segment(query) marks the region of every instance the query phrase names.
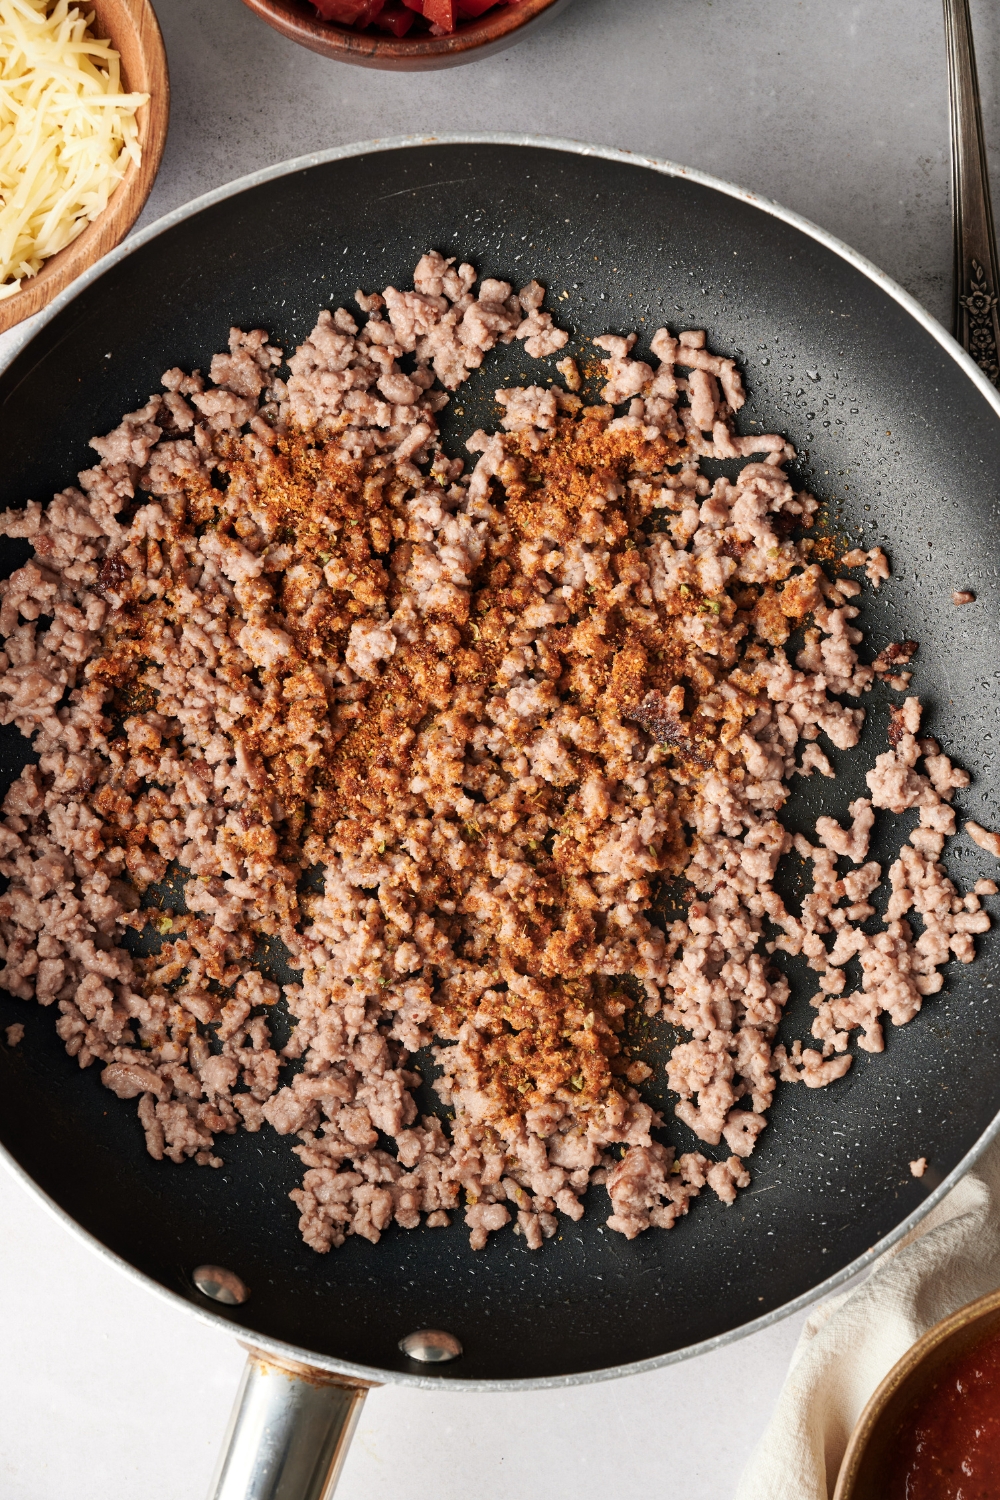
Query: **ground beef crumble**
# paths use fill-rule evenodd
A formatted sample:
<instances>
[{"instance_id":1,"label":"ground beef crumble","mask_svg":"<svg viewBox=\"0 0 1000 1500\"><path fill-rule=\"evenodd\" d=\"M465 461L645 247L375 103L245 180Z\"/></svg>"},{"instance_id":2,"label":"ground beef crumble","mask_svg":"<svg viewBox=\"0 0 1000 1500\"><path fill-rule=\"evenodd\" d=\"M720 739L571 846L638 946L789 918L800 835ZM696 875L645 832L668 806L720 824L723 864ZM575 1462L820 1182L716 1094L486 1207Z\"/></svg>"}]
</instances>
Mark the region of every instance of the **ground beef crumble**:
<instances>
[{"instance_id":1,"label":"ground beef crumble","mask_svg":"<svg viewBox=\"0 0 1000 1500\"><path fill-rule=\"evenodd\" d=\"M92 445L100 461L50 502L3 515L3 534L30 539L36 556L0 585L0 717L31 737L38 757L7 792L0 831L2 986L49 1007L68 1051L137 1109L151 1155L220 1166L215 1138L242 1128L294 1136L306 1174L293 1195L306 1242L323 1252L355 1233L376 1242L389 1224L443 1226L461 1206L474 1249L510 1221L534 1250L603 1183L621 1234L671 1227L705 1185L732 1204L780 1079L821 1088L850 1068L849 1041L880 1051L882 1015L904 1024L939 987L945 960L971 961L990 880L962 898L939 862L965 775L920 728L920 702L906 697L847 826L820 817L814 844L778 821L793 775L834 775L819 734L842 751L856 746L864 713L856 704L878 675L904 689L916 642L890 645L870 668L858 662L857 580L825 573L808 532L818 502L787 479L791 447L778 435L739 436L740 372L695 330L654 334L651 364L633 357L635 335L597 338L606 376L600 403L584 406L576 361L558 362L566 384L497 390L500 430L471 437L472 469L442 452L436 416L496 343L518 339L535 359L565 347L536 281L519 291L430 252L416 268L413 289L356 295L364 326L347 310L326 311L286 365L263 331L234 331L208 378L168 370L160 393ZM651 1135L664 1122L638 1093L650 1070L624 1044L625 1020L637 1003L683 1031L666 1068L678 1116L716 1156L677 1152ZM817 977L813 1047L774 1045L789 986L772 955L804 953ZM866 857L877 808L920 818L888 874L892 892L882 931L865 931L882 868ZM282 944L301 981L283 986L293 1036L279 1053L267 1018L281 993L254 961L262 940ZM451 1117L417 1116L413 1052L435 1046L438 1096ZM812 866L812 890L791 913L772 884L779 861L794 850ZM664 932L648 915L660 884L684 877L687 912ZM878 588L890 569L876 548L842 558ZM183 910L143 905L144 892L167 878L183 891ZM157 935L158 952L139 959L122 945L126 929ZM736 479L704 477L701 458L740 459ZM862 988L849 993L843 965L858 958ZM800 626L805 643L791 661L784 646ZM984 849L998 837L965 824Z\"/></svg>"}]
</instances>

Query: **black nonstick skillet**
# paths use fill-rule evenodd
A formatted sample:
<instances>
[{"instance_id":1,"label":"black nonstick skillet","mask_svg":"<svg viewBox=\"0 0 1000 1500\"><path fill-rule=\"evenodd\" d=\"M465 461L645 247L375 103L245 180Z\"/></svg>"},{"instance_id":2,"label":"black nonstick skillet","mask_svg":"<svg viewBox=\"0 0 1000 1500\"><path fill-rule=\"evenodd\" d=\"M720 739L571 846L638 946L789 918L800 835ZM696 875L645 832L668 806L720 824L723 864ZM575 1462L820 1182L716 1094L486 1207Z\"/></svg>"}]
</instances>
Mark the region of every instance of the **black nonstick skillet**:
<instances>
[{"instance_id":1,"label":"black nonstick skillet","mask_svg":"<svg viewBox=\"0 0 1000 1500\"><path fill-rule=\"evenodd\" d=\"M894 639L919 640L914 686L926 704L925 725L975 777L961 809L989 827L1000 824L995 758L1000 739L1000 398L950 336L894 284L834 239L774 205L693 172L611 151L514 137L468 137L354 147L286 164L232 185L170 216L112 254L62 296L0 378L0 507L47 499L93 459L86 442L143 402L168 366L205 367L233 325L264 328L288 350L308 334L319 308L348 302L356 289L410 284L418 255L432 246L518 284L537 275L576 350L600 332L638 330L640 351L658 325L706 328L710 347L738 355L750 395L742 429L786 432L801 454L791 472L824 501L827 527L846 544L885 547L893 580L860 602L872 654ZM323 1258L301 1243L289 1194L301 1170L287 1143L270 1131L221 1139L222 1170L152 1162L135 1117L64 1053L50 1014L0 992L0 1026L25 1022L24 1043L0 1052L0 1141L16 1171L123 1266L278 1360L335 1373L339 1382L432 1381L494 1389L602 1378L677 1358L759 1327L847 1277L924 1213L1000 1128L1000 945L989 932L973 966L949 965L944 990L875 1057L860 1053L847 1076L824 1091L782 1085L750 1167L753 1183L729 1209L705 1194L672 1232L651 1231L630 1243L606 1230L599 1203L536 1254L508 1232L473 1254L465 1229L387 1233L378 1247L356 1238ZM288 1401L286 1457L309 1450L313 1475L268 1488L250 1454L276 1367L260 1357L253 1369L220 1495L315 1496L356 1398L340 1386L281 1375ZM862 747L836 760L838 779L800 782L786 816L806 830L821 810L843 816L885 740L889 692L872 692ZM519 345L500 352L444 420L453 451L476 425L494 425L493 386L523 382L525 356ZM998 863L959 834L946 856L964 890ZM809 1038L811 985L792 965L793 995L781 1036ZM12 728L0 736L0 793L31 752ZM419 1349L462 1356L423 1364L401 1350L400 1341L429 1328L454 1341ZM674 1116L660 1069L647 1096L666 1110L669 1137L686 1151L697 1144ZM887 862L905 829L884 814L872 856ZM251 1295L227 1306L223 1283L194 1271L208 1264L229 1272ZM312 1438L292 1439L303 1389L314 1403ZM7 573L27 557L26 543L0 542L0 567ZM955 608L952 590L972 589L976 604ZM932 1168L917 1181L907 1165L920 1155Z\"/></svg>"}]
</instances>

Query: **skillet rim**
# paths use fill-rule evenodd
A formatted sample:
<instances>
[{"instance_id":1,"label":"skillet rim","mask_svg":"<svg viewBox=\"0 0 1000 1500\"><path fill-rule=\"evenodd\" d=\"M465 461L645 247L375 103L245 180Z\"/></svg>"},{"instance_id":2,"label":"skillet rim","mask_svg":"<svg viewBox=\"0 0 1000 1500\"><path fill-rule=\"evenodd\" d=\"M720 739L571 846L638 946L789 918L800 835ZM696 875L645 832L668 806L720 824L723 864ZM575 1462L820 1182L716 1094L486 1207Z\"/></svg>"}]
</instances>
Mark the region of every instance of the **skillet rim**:
<instances>
[{"instance_id":1,"label":"skillet rim","mask_svg":"<svg viewBox=\"0 0 1000 1500\"><path fill-rule=\"evenodd\" d=\"M693 182L770 215L825 247L867 277L933 337L1000 417L1000 393L942 324L894 280L836 236L774 200L694 168L644 154L562 138L510 132L449 132L376 138L299 156L235 179L176 208L134 234L81 275L30 322L0 365L1 377L37 334L90 284L154 238L206 208L268 182L338 160L417 147L487 145L543 149L636 166ZM921 1205L859 1257L797 1298L725 1333L669 1353L613 1367L558 1376L503 1380L465 1380L448 1376L390 1371L340 1360L257 1333L161 1284L107 1247L50 1198L0 1142L0 1163L35 1197L44 1209L98 1256L170 1304L192 1313L202 1322L276 1356L357 1378L359 1382L485 1393L549 1389L593 1383L652 1371L714 1350L777 1324L848 1282L911 1232L944 1198L1000 1134L1000 1112L968 1152Z\"/></svg>"}]
</instances>

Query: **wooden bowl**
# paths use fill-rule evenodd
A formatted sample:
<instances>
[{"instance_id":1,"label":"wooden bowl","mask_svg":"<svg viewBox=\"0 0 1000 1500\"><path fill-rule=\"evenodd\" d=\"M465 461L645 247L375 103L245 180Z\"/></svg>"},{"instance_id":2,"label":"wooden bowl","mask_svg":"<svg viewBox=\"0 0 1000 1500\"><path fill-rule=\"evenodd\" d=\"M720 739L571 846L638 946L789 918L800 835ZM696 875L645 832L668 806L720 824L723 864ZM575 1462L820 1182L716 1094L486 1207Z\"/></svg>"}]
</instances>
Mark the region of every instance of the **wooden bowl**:
<instances>
[{"instance_id":1,"label":"wooden bowl","mask_svg":"<svg viewBox=\"0 0 1000 1500\"><path fill-rule=\"evenodd\" d=\"M102 213L69 245L45 261L37 274L23 280L20 291L0 301L0 333L39 311L74 279L119 243L134 223L148 199L162 157L169 117L169 86L165 48L151 0L89 0L81 7L96 14L90 30L98 38L107 38L120 55L123 86L127 91L149 93L150 101L136 112L141 152L140 166L130 162L123 178Z\"/></svg>"},{"instance_id":2,"label":"wooden bowl","mask_svg":"<svg viewBox=\"0 0 1000 1500\"><path fill-rule=\"evenodd\" d=\"M913 1402L925 1395L945 1365L1000 1331L1000 1290L990 1293L965 1306L933 1327L899 1360L874 1393L857 1422L843 1459L833 1500L885 1500L895 1439L901 1422Z\"/></svg>"},{"instance_id":3,"label":"wooden bowl","mask_svg":"<svg viewBox=\"0 0 1000 1500\"><path fill-rule=\"evenodd\" d=\"M400 71L415 71L442 68L476 60L517 43L530 29L554 17L570 0L521 0L517 5L503 5L474 21L465 23L452 35L435 37L428 34L399 38L373 31L359 31L323 20L308 0L243 0L246 5L273 28L294 41L322 55L361 66Z\"/></svg>"}]
</instances>

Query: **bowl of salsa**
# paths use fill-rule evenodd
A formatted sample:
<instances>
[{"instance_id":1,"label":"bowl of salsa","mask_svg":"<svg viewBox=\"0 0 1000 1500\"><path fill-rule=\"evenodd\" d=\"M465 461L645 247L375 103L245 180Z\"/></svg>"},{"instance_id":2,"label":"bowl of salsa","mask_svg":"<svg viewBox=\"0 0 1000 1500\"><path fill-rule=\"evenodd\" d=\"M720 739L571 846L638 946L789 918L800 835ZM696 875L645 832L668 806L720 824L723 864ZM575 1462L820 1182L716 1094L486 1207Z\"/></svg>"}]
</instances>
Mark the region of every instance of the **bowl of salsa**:
<instances>
[{"instance_id":1,"label":"bowl of salsa","mask_svg":"<svg viewBox=\"0 0 1000 1500\"><path fill-rule=\"evenodd\" d=\"M875 1392L855 1426L840 1471L833 1500L997 1500L1000 1495L1000 1291L993 1292L962 1308L932 1328L900 1360Z\"/></svg>"},{"instance_id":2,"label":"bowl of salsa","mask_svg":"<svg viewBox=\"0 0 1000 1500\"><path fill-rule=\"evenodd\" d=\"M384 69L412 71L446 67L478 59L512 45L564 8L570 0L244 0L245 4L274 29L311 50L343 62Z\"/></svg>"}]
</instances>

